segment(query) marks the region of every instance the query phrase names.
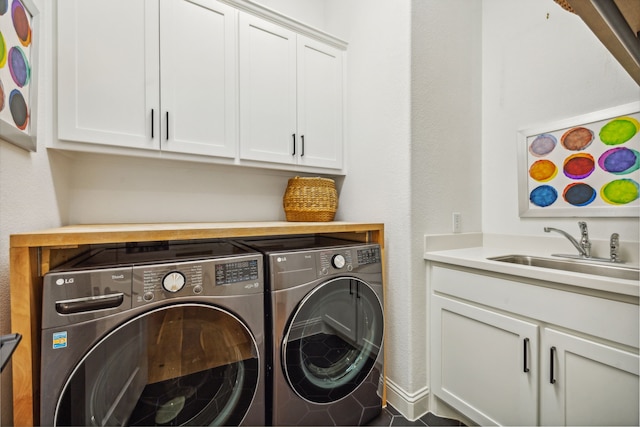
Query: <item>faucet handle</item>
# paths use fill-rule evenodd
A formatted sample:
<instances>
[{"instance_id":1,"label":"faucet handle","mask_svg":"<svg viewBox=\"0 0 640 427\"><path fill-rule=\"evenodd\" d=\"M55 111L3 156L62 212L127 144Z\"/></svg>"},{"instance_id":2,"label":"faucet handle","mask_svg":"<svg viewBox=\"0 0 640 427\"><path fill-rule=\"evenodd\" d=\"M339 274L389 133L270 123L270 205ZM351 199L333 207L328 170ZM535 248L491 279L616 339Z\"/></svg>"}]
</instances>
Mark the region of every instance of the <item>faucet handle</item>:
<instances>
[{"instance_id":1,"label":"faucet handle","mask_svg":"<svg viewBox=\"0 0 640 427\"><path fill-rule=\"evenodd\" d=\"M578 223L582 237L588 239L588 234L587 223L583 221L578 222Z\"/></svg>"},{"instance_id":2,"label":"faucet handle","mask_svg":"<svg viewBox=\"0 0 640 427\"><path fill-rule=\"evenodd\" d=\"M614 232L611 236L610 241L610 260L613 262L619 262L618 254L619 248L619 234Z\"/></svg>"}]
</instances>

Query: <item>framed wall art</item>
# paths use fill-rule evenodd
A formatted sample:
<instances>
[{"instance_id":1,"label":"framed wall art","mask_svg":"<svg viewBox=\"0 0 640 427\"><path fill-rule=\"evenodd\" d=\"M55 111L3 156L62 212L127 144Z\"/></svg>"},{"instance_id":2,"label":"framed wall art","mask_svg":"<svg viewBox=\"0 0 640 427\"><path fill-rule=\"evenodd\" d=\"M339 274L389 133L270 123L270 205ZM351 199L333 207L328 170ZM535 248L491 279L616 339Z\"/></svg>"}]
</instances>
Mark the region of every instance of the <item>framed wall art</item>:
<instances>
[{"instance_id":1,"label":"framed wall art","mask_svg":"<svg viewBox=\"0 0 640 427\"><path fill-rule=\"evenodd\" d=\"M629 104L523 130L518 132L518 161L519 211L521 217L640 217L640 102Z\"/></svg>"},{"instance_id":2,"label":"framed wall art","mask_svg":"<svg viewBox=\"0 0 640 427\"><path fill-rule=\"evenodd\" d=\"M29 151L36 151L36 123L37 101L37 56L38 12L32 0L0 0L0 139L10 142Z\"/></svg>"}]
</instances>

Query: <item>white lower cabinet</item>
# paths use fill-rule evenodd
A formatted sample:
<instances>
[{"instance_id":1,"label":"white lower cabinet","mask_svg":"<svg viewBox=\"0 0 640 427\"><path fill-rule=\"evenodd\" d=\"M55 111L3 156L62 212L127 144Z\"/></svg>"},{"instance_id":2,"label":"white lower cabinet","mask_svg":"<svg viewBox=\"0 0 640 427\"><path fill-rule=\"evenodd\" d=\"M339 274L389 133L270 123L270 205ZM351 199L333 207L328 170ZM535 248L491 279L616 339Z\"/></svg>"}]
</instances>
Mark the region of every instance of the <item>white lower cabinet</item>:
<instances>
[{"instance_id":1,"label":"white lower cabinet","mask_svg":"<svg viewBox=\"0 0 640 427\"><path fill-rule=\"evenodd\" d=\"M549 283L530 283L515 276L485 275L473 270L451 268L435 265L427 270L430 284L430 385L434 396L479 425L635 425L639 425L640 358L638 352L640 313L638 304L556 289Z\"/></svg>"},{"instance_id":2,"label":"white lower cabinet","mask_svg":"<svg viewBox=\"0 0 640 427\"><path fill-rule=\"evenodd\" d=\"M635 426L639 425L639 369L640 359L636 354L549 328L542 328L542 351L541 359L542 373L540 394L541 410L541 424L550 426L565 425L577 426L596 425L622 425Z\"/></svg>"},{"instance_id":3,"label":"white lower cabinet","mask_svg":"<svg viewBox=\"0 0 640 427\"><path fill-rule=\"evenodd\" d=\"M537 373L538 328L535 324L443 297L432 296L432 341L438 350L432 353L432 387L442 400L480 424L517 425L535 425L537 421L537 410L536 399L538 390Z\"/></svg>"}]
</instances>

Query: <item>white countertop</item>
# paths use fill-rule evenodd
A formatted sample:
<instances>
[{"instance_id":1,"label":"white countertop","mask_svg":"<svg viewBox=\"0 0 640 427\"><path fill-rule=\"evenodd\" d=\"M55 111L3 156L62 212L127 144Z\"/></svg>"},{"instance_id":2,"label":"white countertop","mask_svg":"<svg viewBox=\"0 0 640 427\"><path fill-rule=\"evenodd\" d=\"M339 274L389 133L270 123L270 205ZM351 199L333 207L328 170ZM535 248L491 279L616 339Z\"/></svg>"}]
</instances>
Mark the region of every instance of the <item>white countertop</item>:
<instances>
[{"instance_id":1,"label":"white countertop","mask_svg":"<svg viewBox=\"0 0 640 427\"><path fill-rule=\"evenodd\" d=\"M594 275L516 264L490 260L486 258L511 254L550 257L549 245L543 247L529 242L523 248L523 237L518 238L518 245L512 245L502 239L488 239L480 234L474 234L465 236L446 235L438 236L425 236L425 260L450 264L492 272L551 282L599 291L608 292L636 297L640 296L640 281L617 279ZM571 249L566 249L563 253L570 253ZM463 247L471 244L471 247Z\"/></svg>"}]
</instances>

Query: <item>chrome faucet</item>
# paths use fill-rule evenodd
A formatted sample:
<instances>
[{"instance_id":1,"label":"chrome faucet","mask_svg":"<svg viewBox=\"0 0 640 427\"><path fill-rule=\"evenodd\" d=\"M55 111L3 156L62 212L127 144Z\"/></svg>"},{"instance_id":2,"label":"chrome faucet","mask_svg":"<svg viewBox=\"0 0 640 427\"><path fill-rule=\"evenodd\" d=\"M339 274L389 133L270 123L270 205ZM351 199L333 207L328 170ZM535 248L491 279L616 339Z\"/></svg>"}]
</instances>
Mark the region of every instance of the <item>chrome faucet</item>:
<instances>
[{"instance_id":1,"label":"chrome faucet","mask_svg":"<svg viewBox=\"0 0 640 427\"><path fill-rule=\"evenodd\" d=\"M578 222L581 234L581 238L579 242L565 231L556 228L548 227L544 227L544 232L549 232L554 231L566 237L573 245L579 252L580 257L585 258L591 258L591 243L589 240L587 226L586 222Z\"/></svg>"},{"instance_id":2,"label":"chrome faucet","mask_svg":"<svg viewBox=\"0 0 640 427\"><path fill-rule=\"evenodd\" d=\"M611 236L610 241L610 261L615 263L616 262L620 262L619 255L618 250L619 252L619 234L614 232Z\"/></svg>"}]
</instances>

